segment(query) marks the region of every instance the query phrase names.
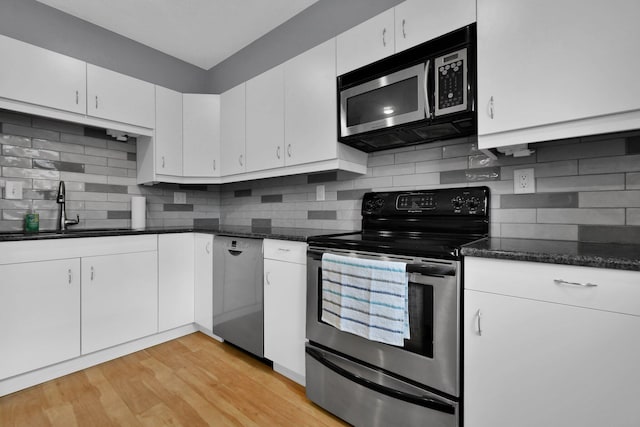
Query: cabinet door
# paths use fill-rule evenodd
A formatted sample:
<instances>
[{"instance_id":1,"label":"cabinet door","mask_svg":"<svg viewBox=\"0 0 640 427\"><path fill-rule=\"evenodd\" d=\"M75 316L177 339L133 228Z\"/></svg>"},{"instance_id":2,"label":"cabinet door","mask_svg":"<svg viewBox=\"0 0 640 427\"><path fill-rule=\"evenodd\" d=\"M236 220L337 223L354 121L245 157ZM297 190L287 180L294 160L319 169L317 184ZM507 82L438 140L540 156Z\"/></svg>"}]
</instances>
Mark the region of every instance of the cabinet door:
<instances>
[{"instance_id":1,"label":"cabinet door","mask_svg":"<svg viewBox=\"0 0 640 427\"><path fill-rule=\"evenodd\" d=\"M284 166L284 81L283 66L278 66L248 81L246 86L246 172L256 171Z\"/></svg>"},{"instance_id":2,"label":"cabinet door","mask_svg":"<svg viewBox=\"0 0 640 427\"><path fill-rule=\"evenodd\" d=\"M395 7L395 51L399 52L468 25L476 21L476 0L407 0Z\"/></svg>"},{"instance_id":3,"label":"cabinet door","mask_svg":"<svg viewBox=\"0 0 640 427\"><path fill-rule=\"evenodd\" d=\"M464 425L469 427L524 426L563 426L597 427L606 425L627 426L640 426L640 409L635 401L640 392L640 370L636 368L640 355L640 341L633 339L640 327L640 317L475 291L465 290L464 339L464 384L465 396ZM480 321L481 336L478 334L478 310L481 314Z\"/></svg>"},{"instance_id":4,"label":"cabinet door","mask_svg":"<svg viewBox=\"0 0 640 427\"><path fill-rule=\"evenodd\" d=\"M153 84L87 63L87 114L99 118L121 122L148 128L154 128L155 122L155 89Z\"/></svg>"},{"instance_id":5,"label":"cabinet door","mask_svg":"<svg viewBox=\"0 0 640 427\"><path fill-rule=\"evenodd\" d=\"M558 2L547 0L533 2L501 0L478 0L478 131L481 135L553 124L640 109L640 86L637 81L640 70L640 60L629 52L636 51L640 33L637 19L640 14L640 3L624 0L585 2L574 0ZM580 136L570 131L562 137ZM526 142L536 142L534 137Z\"/></svg>"},{"instance_id":6,"label":"cabinet door","mask_svg":"<svg viewBox=\"0 0 640 427\"><path fill-rule=\"evenodd\" d=\"M221 94L221 175L225 176L245 172L245 167L246 113L245 82Z\"/></svg>"},{"instance_id":7,"label":"cabinet door","mask_svg":"<svg viewBox=\"0 0 640 427\"><path fill-rule=\"evenodd\" d=\"M90 257L82 258L82 355L156 333L158 329L158 265L157 252L138 252L131 253Z\"/></svg>"},{"instance_id":8,"label":"cabinet door","mask_svg":"<svg viewBox=\"0 0 640 427\"><path fill-rule=\"evenodd\" d=\"M194 274L195 286L194 304L195 308L194 318L196 323L209 331L213 330L213 261L212 248L214 236L209 234L195 234Z\"/></svg>"},{"instance_id":9,"label":"cabinet door","mask_svg":"<svg viewBox=\"0 0 640 427\"><path fill-rule=\"evenodd\" d=\"M0 51L2 55L2 65L0 69L0 97L12 99L29 103L82 114L86 114L86 63L82 61L0 35Z\"/></svg>"},{"instance_id":10,"label":"cabinet door","mask_svg":"<svg viewBox=\"0 0 640 427\"><path fill-rule=\"evenodd\" d=\"M159 274L158 278L159 286L159 330L163 331L194 322L194 245L193 232L184 234L164 234L158 235L158 264Z\"/></svg>"},{"instance_id":11,"label":"cabinet door","mask_svg":"<svg viewBox=\"0 0 640 427\"><path fill-rule=\"evenodd\" d=\"M0 379L8 377L76 357L80 355L80 259L61 260L1 265L0 273Z\"/></svg>"},{"instance_id":12,"label":"cabinet door","mask_svg":"<svg viewBox=\"0 0 640 427\"><path fill-rule=\"evenodd\" d=\"M353 28L337 36L337 75L341 75L348 72L386 57L394 54L394 9L392 8L384 12Z\"/></svg>"},{"instance_id":13,"label":"cabinet door","mask_svg":"<svg viewBox=\"0 0 640 427\"><path fill-rule=\"evenodd\" d=\"M155 86L156 98L155 107L156 115L155 140L154 138L156 171L158 174L182 176L183 170L182 153L183 155L183 102L181 93L163 87Z\"/></svg>"},{"instance_id":14,"label":"cabinet door","mask_svg":"<svg viewBox=\"0 0 640 427\"><path fill-rule=\"evenodd\" d=\"M183 143L184 165L184 176L207 177L215 177L220 176L220 96L207 94L183 94Z\"/></svg>"},{"instance_id":15,"label":"cabinet door","mask_svg":"<svg viewBox=\"0 0 640 427\"><path fill-rule=\"evenodd\" d=\"M337 158L337 120L336 79L336 47L334 38L303 53L285 63L285 165L295 165Z\"/></svg>"},{"instance_id":16,"label":"cabinet door","mask_svg":"<svg viewBox=\"0 0 640 427\"><path fill-rule=\"evenodd\" d=\"M265 259L264 264L265 277L264 282L264 353L266 358L294 373L300 378L304 378L305 372L305 342L306 288L306 265L269 259Z\"/></svg>"}]
</instances>

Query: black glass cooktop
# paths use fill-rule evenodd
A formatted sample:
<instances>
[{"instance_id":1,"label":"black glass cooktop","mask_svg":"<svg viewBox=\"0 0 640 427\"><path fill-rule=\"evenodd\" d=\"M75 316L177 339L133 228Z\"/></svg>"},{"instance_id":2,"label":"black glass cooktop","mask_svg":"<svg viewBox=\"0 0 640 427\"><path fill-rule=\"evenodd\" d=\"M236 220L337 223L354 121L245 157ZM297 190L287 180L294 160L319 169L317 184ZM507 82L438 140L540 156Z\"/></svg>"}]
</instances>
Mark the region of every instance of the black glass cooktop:
<instances>
[{"instance_id":1,"label":"black glass cooktop","mask_svg":"<svg viewBox=\"0 0 640 427\"><path fill-rule=\"evenodd\" d=\"M473 236L469 235L405 232L364 231L355 233L336 235L317 236L309 238L308 242L310 246L316 246L331 249L349 250L371 252L444 259L459 259L461 246L479 240L485 236L479 235Z\"/></svg>"}]
</instances>

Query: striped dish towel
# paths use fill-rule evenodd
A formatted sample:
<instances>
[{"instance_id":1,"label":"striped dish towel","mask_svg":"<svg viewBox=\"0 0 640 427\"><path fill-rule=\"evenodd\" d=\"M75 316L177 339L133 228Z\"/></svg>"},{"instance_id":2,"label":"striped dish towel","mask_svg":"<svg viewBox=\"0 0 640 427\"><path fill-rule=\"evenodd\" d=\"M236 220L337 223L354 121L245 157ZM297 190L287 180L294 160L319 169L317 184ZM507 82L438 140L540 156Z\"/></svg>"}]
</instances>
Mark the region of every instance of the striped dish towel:
<instances>
[{"instance_id":1,"label":"striped dish towel","mask_svg":"<svg viewBox=\"0 0 640 427\"><path fill-rule=\"evenodd\" d=\"M404 339L409 337L408 304L408 275L406 271L406 263L356 258L324 253L322 260L322 320L338 329L358 335L370 340L400 346L404 346Z\"/></svg>"}]
</instances>

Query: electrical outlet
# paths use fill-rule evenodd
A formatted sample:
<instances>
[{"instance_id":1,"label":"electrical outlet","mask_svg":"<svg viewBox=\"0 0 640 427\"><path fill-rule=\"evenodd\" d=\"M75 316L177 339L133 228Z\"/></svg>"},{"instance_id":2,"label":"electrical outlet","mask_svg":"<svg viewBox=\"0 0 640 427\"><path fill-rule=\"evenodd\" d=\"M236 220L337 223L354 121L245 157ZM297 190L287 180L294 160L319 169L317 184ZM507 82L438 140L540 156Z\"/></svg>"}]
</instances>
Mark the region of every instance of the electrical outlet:
<instances>
[{"instance_id":1,"label":"electrical outlet","mask_svg":"<svg viewBox=\"0 0 640 427\"><path fill-rule=\"evenodd\" d=\"M5 199L12 199L19 200L23 198L23 187L22 182L18 181L6 181L5 186Z\"/></svg>"},{"instance_id":2,"label":"electrical outlet","mask_svg":"<svg viewBox=\"0 0 640 427\"><path fill-rule=\"evenodd\" d=\"M324 201L326 196L325 193L325 186L323 185L317 185L316 188L316 200L319 201Z\"/></svg>"},{"instance_id":3,"label":"electrical outlet","mask_svg":"<svg viewBox=\"0 0 640 427\"><path fill-rule=\"evenodd\" d=\"M174 204L185 204L186 202L186 193L184 192L174 192Z\"/></svg>"},{"instance_id":4,"label":"electrical outlet","mask_svg":"<svg viewBox=\"0 0 640 427\"><path fill-rule=\"evenodd\" d=\"M535 193L535 177L533 168L514 170L514 194Z\"/></svg>"}]
</instances>

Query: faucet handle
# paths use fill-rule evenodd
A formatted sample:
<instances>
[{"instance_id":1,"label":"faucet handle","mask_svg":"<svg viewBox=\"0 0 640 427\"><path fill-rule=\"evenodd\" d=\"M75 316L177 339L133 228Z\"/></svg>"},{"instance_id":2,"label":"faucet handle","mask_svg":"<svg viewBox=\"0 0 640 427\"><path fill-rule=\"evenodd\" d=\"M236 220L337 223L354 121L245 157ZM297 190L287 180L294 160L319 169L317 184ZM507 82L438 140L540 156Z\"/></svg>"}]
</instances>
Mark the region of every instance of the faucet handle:
<instances>
[{"instance_id":1,"label":"faucet handle","mask_svg":"<svg viewBox=\"0 0 640 427\"><path fill-rule=\"evenodd\" d=\"M79 216L77 213L75 221L74 219L69 219L65 220L65 225L75 225L79 223Z\"/></svg>"}]
</instances>

